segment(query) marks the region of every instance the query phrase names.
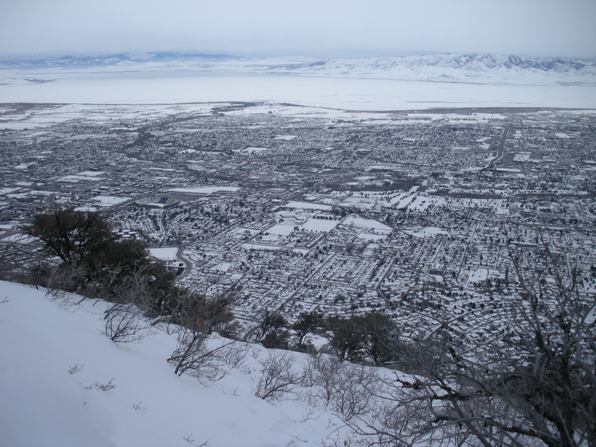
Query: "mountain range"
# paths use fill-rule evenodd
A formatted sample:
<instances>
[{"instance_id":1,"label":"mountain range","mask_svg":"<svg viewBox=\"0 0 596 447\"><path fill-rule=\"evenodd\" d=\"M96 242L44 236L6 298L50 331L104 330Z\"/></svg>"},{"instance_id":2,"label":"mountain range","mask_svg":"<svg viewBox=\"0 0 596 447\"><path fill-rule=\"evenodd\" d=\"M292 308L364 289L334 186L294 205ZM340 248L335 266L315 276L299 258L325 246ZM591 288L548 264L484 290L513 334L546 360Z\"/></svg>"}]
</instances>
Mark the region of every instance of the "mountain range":
<instances>
[{"instance_id":1,"label":"mountain range","mask_svg":"<svg viewBox=\"0 0 596 447\"><path fill-rule=\"evenodd\" d=\"M413 55L415 56L316 59L310 58L252 57L192 52L149 52L145 53L120 53L104 55L88 55L49 57L20 57L0 58L0 70L65 70L70 69L111 71L132 70L188 70L200 72L216 72L274 74L313 76L327 76L448 82L545 83L596 85L596 58L540 57L486 54L482 53Z\"/></svg>"}]
</instances>

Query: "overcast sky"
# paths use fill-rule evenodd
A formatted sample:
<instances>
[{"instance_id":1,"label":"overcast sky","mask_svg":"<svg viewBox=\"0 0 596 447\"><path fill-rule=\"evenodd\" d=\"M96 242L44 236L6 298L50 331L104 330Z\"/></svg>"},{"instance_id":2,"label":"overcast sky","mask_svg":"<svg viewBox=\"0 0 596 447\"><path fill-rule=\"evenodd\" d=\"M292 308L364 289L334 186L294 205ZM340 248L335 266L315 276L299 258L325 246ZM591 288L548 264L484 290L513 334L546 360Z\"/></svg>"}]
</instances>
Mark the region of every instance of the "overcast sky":
<instances>
[{"instance_id":1,"label":"overcast sky","mask_svg":"<svg viewBox=\"0 0 596 447\"><path fill-rule=\"evenodd\" d=\"M548 55L596 56L596 0L243 0L0 0L0 55L31 54L104 53L121 51L188 50L234 54L338 56L393 55L423 52L485 52Z\"/></svg>"}]
</instances>

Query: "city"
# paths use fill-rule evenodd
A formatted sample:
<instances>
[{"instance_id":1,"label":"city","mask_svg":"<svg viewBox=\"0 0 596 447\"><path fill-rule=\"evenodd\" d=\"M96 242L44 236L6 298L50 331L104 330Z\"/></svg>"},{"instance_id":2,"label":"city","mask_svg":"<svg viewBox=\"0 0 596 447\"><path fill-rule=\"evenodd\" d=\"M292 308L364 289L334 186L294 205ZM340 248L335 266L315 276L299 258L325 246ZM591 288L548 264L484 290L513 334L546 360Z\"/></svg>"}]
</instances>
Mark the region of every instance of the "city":
<instances>
[{"instance_id":1,"label":"city","mask_svg":"<svg viewBox=\"0 0 596 447\"><path fill-rule=\"evenodd\" d=\"M441 331L464 345L476 346L486 339L507 339L511 296L518 290L515 259L524 270L539 270L544 247L563 258L567 276L575 269L591 273L587 290L594 290L596 250L593 232L595 226L596 114L581 111L517 109L473 109L379 112L354 112L272 103L205 103L168 106L2 105L0 117L0 149L3 155L0 190L0 243L16 267L39 249L39 243L19 231L35 213L55 205L106 214L122 238L140 239L177 274L177 283L211 297L233 291L233 313L247 331L259 323L266 312L277 311L291 322L306 311L341 317L379 311L397 321L402 337L419 340Z\"/></svg>"}]
</instances>

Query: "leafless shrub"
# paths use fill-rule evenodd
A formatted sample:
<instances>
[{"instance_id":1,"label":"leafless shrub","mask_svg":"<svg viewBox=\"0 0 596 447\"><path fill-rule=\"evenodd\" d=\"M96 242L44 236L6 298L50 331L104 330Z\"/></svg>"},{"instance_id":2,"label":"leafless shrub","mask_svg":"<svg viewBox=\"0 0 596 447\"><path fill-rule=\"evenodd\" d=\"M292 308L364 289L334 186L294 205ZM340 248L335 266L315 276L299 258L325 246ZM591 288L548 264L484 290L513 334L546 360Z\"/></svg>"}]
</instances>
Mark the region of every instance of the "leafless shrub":
<instances>
[{"instance_id":1,"label":"leafless shrub","mask_svg":"<svg viewBox=\"0 0 596 447\"><path fill-rule=\"evenodd\" d=\"M49 295L55 298L63 296L65 292L78 292L80 288L82 272L78 269L63 267L48 267L44 273L39 273L39 275L45 275L42 285L45 286Z\"/></svg>"},{"instance_id":2,"label":"leafless shrub","mask_svg":"<svg viewBox=\"0 0 596 447\"><path fill-rule=\"evenodd\" d=\"M0 279L38 286L44 285L37 276L33 272L35 266L42 265L48 265L48 262L35 245L23 244L16 240L8 242L5 240L0 241Z\"/></svg>"},{"instance_id":3,"label":"leafless shrub","mask_svg":"<svg viewBox=\"0 0 596 447\"><path fill-rule=\"evenodd\" d=\"M344 421L348 421L357 416L363 415L371 410L371 395L378 387L378 379L374 368L340 361L335 355L320 354L311 358L305 370L305 384L311 387L310 395L339 413Z\"/></svg>"},{"instance_id":4,"label":"leafless shrub","mask_svg":"<svg viewBox=\"0 0 596 447\"><path fill-rule=\"evenodd\" d=\"M226 355L230 355L232 359L235 354L229 354L228 349L237 342L231 341L223 344L209 350L206 342L208 337L206 333L197 330L179 326L176 349L168 359L168 362L175 366L175 374L179 376L187 372L191 372L195 376L213 381L219 380L225 376L227 372L224 366Z\"/></svg>"},{"instance_id":5,"label":"leafless shrub","mask_svg":"<svg viewBox=\"0 0 596 447\"><path fill-rule=\"evenodd\" d=\"M343 368L343 364L336 356L324 354L319 354L311 358L307 366L305 376L309 383L309 385L313 387L315 395L322 400L325 404L329 404L333 397L334 391L337 387L340 379L340 372Z\"/></svg>"},{"instance_id":6,"label":"leafless shrub","mask_svg":"<svg viewBox=\"0 0 596 447\"><path fill-rule=\"evenodd\" d=\"M535 266L523 268L515 257L512 261L518 280L511 297L512 314L509 323L509 336L476 350L470 355L470 346L463 348L440 337L417 342L417 349L404 350L411 368L417 375L396 374L393 380L381 381L380 388L370 393L375 402L369 414L352 418L346 422L372 446L397 446L424 445L451 446L521 446L576 447L593 446L596 438L596 379L594 365L596 360L594 302L588 289L581 286L580 273L568 263L564 255L551 253L547 246Z\"/></svg>"},{"instance_id":7,"label":"leafless shrub","mask_svg":"<svg viewBox=\"0 0 596 447\"><path fill-rule=\"evenodd\" d=\"M110 306L104 313L104 320L105 324L104 328L106 336L114 342L131 342L141 339L140 333L143 328L143 318L138 308L134 304L116 303Z\"/></svg>"},{"instance_id":8,"label":"leafless shrub","mask_svg":"<svg viewBox=\"0 0 596 447\"><path fill-rule=\"evenodd\" d=\"M247 355L249 350L249 346L247 343L236 341L232 342L234 343L229 344L218 353L218 356L224 364L232 368L236 369L241 367Z\"/></svg>"},{"instance_id":9,"label":"leafless shrub","mask_svg":"<svg viewBox=\"0 0 596 447\"><path fill-rule=\"evenodd\" d=\"M175 374L180 376L188 370L197 370L201 367L203 359L206 354L205 343L207 336L205 333L196 330L180 327L178 331L177 344L176 348L167 361L175 366Z\"/></svg>"},{"instance_id":10,"label":"leafless shrub","mask_svg":"<svg viewBox=\"0 0 596 447\"><path fill-rule=\"evenodd\" d=\"M332 384L332 393L331 404L334 410L341 415L344 420L348 421L355 417L366 414L371 408L371 393L377 386L377 378L373 369L369 367L346 364L339 371L339 376L336 381Z\"/></svg>"},{"instance_id":11,"label":"leafless shrub","mask_svg":"<svg viewBox=\"0 0 596 447\"><path fill-rule=\"evenodd\" d=\"M269 399L276 400L285 394L293 391L296 386L300 385L303 381L303 376L293 371L292 366L292 359L290 355L270 352L265 360L261 362L261 367L260 376L256 388L255 395L264 400Z\"/></svg>"}]
</instances>

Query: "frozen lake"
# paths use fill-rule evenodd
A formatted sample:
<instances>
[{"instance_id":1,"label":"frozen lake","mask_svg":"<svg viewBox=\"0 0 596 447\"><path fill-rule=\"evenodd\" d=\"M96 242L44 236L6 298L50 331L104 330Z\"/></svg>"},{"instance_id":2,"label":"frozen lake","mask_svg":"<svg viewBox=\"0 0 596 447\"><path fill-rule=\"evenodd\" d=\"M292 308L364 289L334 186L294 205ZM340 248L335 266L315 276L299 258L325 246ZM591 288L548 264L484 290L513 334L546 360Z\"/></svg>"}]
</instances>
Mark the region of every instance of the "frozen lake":
<instances>
[{"instance_id":1,"label":"frozen lake","mask_svg":"<svg viewBox=\"0 0 596 447\"><path fill-rule=\"evenodd\" d=\"M485 84L329 77L317 77L290 75L214 74L163 72L71 72L47 73L42 79L54 79L50 82L37 82L34 75L29 78L22 74L17 77L5 72L2 77L10 82L0 83L0 102L105 103L121 104L237 101L255 101L284 102L305 105L356 110L405 110L441 107L447 108L468 107L537 107L596 108L596 86Z\"/></svg>"}]
</instances>

